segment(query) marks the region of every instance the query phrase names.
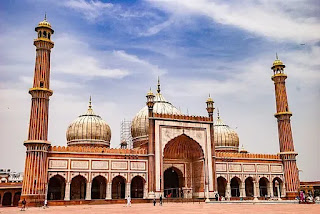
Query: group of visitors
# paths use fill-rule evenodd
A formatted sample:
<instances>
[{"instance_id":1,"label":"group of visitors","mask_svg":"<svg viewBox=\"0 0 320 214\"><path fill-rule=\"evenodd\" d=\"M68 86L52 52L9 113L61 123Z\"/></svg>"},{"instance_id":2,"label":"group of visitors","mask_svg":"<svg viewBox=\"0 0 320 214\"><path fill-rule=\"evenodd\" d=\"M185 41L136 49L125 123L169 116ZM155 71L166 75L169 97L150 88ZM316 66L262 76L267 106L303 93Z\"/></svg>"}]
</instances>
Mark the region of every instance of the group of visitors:
<instances>
[{"instance_id":1,"label":"group of visitors","mask_svg":"<svg viewBox=\"0 0 320 214\"><path fill-rule=\"evenodd\" d=\"M300 203L312 203L316 201L320 201L320 200L319 196L315 197L314 198L311 191L310 191L307 193L303 192L305 191L300 191L299 196L298 195L296 199L299 200Z\"/></svg>"},{"instance_id":2,"label":"group of visitors","mask_svg":"<svg viewBox=\"0 0 320 214\"><path fill-rule=\"evenodd\" d=\"M160 195L159 204L161 206L162 206L163 200L162 195ZM156 204L156 200L154 197L153 201L154 207Z\"/></svg>"}]
</instances>

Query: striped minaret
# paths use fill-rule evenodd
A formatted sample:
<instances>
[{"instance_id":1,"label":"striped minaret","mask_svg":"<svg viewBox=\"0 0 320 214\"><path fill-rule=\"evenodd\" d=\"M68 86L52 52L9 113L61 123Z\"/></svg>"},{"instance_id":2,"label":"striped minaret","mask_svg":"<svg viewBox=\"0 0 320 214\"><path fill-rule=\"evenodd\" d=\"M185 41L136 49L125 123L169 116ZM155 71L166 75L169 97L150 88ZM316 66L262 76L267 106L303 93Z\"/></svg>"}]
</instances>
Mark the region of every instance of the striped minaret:
<instances>
[{"instance_id":1,"label":"striped minaret","mask_svg":"<svg viewBox=\"0 0 320 214\"><path fill-rule=\"evenodd\" d=\"M276 108L277 112L275 115L276 119L277 117L280 149L280 156L283 161L285 179L286 193L286 198L294 199L298 194L300 184L296 159L297 154L294 149L292 134L290 120L292 114L289 110L286 91L285 81L287 76L284 72L285 65L278 59L277 55L275 60L271 69L273 70L274 74L271 79L274 81L275 86Z\"/></svg>"},{"instance_id":2,"label":"striped minaret","mask_svg":"<svg viewBox=\"0 0 320 214\"><path fill-rule=\"evenodd\" d=\"M34 44L36 47L36 58L34 74L33 87L29 89L32 99L29 129L28 140L24 142L27 150L26 155L25 167L22 191L21 200L26 199L28 205L31 206L42 204L45 198L47 178L47 153L50 143L47 138L48 136L48 121L49 99L53 92L49 89L50 77L50 54L54 44L51 40L51 36L54 32L45 16L45 19L39 23L35 30L38 34L38 38L34 40Z\"/></svg>"}]
</instances>

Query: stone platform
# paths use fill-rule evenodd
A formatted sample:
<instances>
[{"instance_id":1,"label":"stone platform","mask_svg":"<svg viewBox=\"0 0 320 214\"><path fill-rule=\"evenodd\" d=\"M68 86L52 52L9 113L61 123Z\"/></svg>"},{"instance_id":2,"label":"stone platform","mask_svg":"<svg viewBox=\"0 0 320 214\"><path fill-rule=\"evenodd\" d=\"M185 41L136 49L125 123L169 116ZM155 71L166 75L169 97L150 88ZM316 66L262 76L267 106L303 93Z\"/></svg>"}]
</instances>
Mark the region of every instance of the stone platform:
<instances>
[{"instance_id":1,"label":"stone platform","mask_svg":"<svg viewBox=\"0 0 320 214\"><path fill-rule=\"evenodd\" d=\"M113 204L93 205L59 206L54 206L44 209L40 207L33 207L29 208L24 212L19 212L20 209L15 207L0 208L0 214L23 213L31 213L63 214L69 214L73 213L82 214L92 213L97 214L115 214L128 213L133 214L150 213L165 214L169 213L182 214L192 214L196 213L203 214L207 213L228 214L232 213L235 214L255 214L259 213L268 214L283 214L306 213L311 214L316 213L320 213L320 204L245 204L233 203L235 204L215 203L165 203L159 207L159 203L154 207L152 203L143 203L132 204L132 207L127 207L123 204Z\"/></svg>"}]
</instances>

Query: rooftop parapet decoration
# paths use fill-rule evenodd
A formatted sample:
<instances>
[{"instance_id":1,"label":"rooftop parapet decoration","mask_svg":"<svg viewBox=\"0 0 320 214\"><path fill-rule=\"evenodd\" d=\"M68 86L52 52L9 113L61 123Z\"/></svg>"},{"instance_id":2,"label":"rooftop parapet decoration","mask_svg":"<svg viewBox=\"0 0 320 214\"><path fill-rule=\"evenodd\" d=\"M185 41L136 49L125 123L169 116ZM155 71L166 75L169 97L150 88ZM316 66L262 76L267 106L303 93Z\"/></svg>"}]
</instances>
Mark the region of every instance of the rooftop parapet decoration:
<instances>
[{"instance_id":1,"label":"rooftop parapet decoration","mask_svg":"<svg viewBox=\"0 0 320 214\"><path fill-rule=\"evenodd\" d=\"M208 122L213 121L209 118L211 117L200 116L196 116L182 115L168 114L164 114L154 113L154 117L157 118L167 118L172 119L185 120L198 121L196 122L203 121Z\"/></svg>"},{"instance_id":2,"label":"rooftop parapet decoration","mask_svg":"<svg viewBox=\"0 0 320 214\"><path fill-rule=\"evenodd\" d=\"M276 154L258 154L244 153L240 153L222 152L216 152L216 157L219 158L242 158L259 159L277 159L281 160L280 157L280 155Z\"/></svg>"},{"instance_id":3,"label":"rooftop parapet decoration","mask_svg":"<svg viewBox=\"0 0 320 214\"><path fill-rule=\"evenodd\" d=\"M90 153L96 153L115 154L147 154L147 151L144 149L115 149L99 147L80 146L67 147L63 146L53 146L49 148L50 153L51 152L72 152L77 153L75 152Z\"/></svg>"}]
</instances>

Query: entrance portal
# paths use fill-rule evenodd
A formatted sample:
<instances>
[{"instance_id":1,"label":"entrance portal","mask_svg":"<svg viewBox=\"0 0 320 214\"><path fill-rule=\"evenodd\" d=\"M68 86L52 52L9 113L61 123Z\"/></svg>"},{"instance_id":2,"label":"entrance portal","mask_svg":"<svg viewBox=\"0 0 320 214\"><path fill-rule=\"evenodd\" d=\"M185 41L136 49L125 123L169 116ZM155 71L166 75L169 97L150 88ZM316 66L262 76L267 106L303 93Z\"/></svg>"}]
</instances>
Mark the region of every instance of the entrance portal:
<instances>
[{"instance_id":1,"label":"entrance portal","mask_svg":"<svg viewBox=\"0 0 320 214\"><path fill-rule=\"evenodd\" d=\"M168 166L173 165L163 172L164 192L164 197L193 197L194 195L199 196L200 192L204 192L204 183L205 178L204 167L204 154L202 148L199 143L194 140L185 134L182 134L170 140L165 146L163 152L163 163ZM179 169L176 167L177 165Z\"/></svg>"},{"instance_id":2,"label":"entrance portal","mask_svg":"<svg viewBox=\"0 0 320 214\"><path fill-rule=\"evenodd\" d=\"M182 181L183 179L181 171L173 167L172 167L165 170L164 175L164 196L167 197L179 197L183 195L181 195L182 187Z\"/></svg>"}]
</instances>

